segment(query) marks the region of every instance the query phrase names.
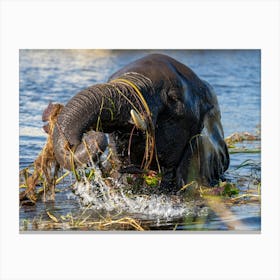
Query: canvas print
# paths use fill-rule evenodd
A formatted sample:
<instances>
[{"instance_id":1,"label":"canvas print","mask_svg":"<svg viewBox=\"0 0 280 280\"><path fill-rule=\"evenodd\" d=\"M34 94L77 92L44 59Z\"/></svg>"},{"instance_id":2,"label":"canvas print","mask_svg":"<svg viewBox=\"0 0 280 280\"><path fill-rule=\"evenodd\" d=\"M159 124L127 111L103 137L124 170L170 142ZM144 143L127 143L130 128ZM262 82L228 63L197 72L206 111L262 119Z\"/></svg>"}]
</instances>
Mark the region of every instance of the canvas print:
<instances>
[{"instance_id":1,"label":"canvas print","mask_svg":"<svg viewBox=\"0 0 280 280\"><path fill-rule=\"evenodd\" d=\"M20 135L19 176L19 231L23 233L34 232L54 232L139 231L143 232L160 231L168 232L180 231L261 232L261 129L260 125L261 83L261 50L88 50L20 49L19 54L19 131Z\"/></svg>"}]
</instances>

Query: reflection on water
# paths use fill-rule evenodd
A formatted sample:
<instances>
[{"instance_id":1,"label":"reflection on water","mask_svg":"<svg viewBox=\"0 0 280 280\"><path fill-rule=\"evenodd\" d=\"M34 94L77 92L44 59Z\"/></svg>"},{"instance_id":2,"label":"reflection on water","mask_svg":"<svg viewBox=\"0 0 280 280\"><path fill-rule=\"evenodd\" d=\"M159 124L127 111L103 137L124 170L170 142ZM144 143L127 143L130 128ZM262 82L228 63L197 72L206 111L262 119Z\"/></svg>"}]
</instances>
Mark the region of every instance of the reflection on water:
<instances>
[{"instance_id":1,"label":"reflection on water","mask_svg":"<svg viewBox=\"0 0 280 280\"><path fill-rule=\"evenodd\" d=\"M32 163L44 145L46 137L42 129L41 114L49 102L65 103L74 95L81 90L93 84L106 81L111 74L126 64L151 52L164 52L192 68L201 78L209 82L214 88L217 94L221 110L225 136L237 131L247 131L255 133L256 127L260 122L260 51L255 50L237 51L214 51L174 51L144 51L76 50L20 50L20 97L20 121L20 169L26 167ZM196 205L192 202L185 204L175 202L166 198L152 198L144 203L140 196L136 202L138 209L159 209L151 215L141 216L140 212L135 216L148 224L150 229L221 230L230 229L227 222L221 219L206 205ZM260 177L260 154L239 154L231 154L231 165L226 177L237 183L240 189L244 191L249 189L256 190ZM69 190L57 193L55 202L45 204L40 202L35 206L24 206L20 208L20 226L24 220L34 218L47 219L47 210L59 216L82 211L79 199ZM260 203L230 206L231 211L241 223L242 228L234 227L238 230L260 230ZM241 164L249 160L253 163L239 168ZM66 181L58 189L63 189L70 184ZM260 146L260 142L254 142L253 145ZM90 218L94 219L93 211ZM166 213L165 217L159 213ZM247 142L241 145L249 145Z\"/></svg>"}]
</instances>

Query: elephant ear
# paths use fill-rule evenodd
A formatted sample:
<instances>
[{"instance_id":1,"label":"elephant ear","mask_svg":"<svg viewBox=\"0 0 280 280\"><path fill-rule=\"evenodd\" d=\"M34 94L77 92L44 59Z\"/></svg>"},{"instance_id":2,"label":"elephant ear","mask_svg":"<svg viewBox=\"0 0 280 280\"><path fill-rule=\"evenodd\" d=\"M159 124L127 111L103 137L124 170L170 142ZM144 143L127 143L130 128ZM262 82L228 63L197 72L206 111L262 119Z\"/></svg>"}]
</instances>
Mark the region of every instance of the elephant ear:
<instances>
[{"instance_id":1,"label":"elephant ear","mask_svg":"<svg viewBox=\"0 0 280 280\"><path fill-rule=\"evenodd\" d=\"M189 106L186 106L185 101L184 94L186 93L180 88L171 88L166 94L166 98L165 102L167 107L172 112L172 116L179 119L186 116L186 108Z\"/></svg>"},{"instance_id":2,"label":"elephant ear","mask_svg":"<svg viewBox=\"0 0 280 280\"><path fill-rule=\"evenodd\" d=\"M209 112L215 109L217 116L220 116L220 112L217 98L215 93L212 87L206 81L202 81L199 85L193 88L192 89L184 86L185 91L184 96L185 110L189 113L192 119L197 121L197 123L203 126L204 119Z\"/></svg>"},{"instance_id":3,"label":"elephant ear","mask_svg":"<svg viewBox=\"0 0 280 280\"><path fill-rule=\"evenodd\" d=\"M201 97L201 106L203 115L205 115L209 112L213 110L217 111L216 112L216 114L220 119L220 110L216 94L213 88L208 82L203 80L203 82L205 85L205 89L204 93Z\"/></svg>"}]
</instances>

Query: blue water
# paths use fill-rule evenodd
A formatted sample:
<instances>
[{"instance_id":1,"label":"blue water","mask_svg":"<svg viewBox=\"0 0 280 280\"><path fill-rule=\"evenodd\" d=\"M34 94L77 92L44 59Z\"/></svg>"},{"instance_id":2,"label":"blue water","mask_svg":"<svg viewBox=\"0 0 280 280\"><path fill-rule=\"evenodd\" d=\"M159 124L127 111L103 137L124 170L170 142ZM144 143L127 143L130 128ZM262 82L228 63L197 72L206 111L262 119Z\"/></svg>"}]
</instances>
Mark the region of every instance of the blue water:
<instances>
[{"instance_id":1,"label":"blue water","mask_svg":"<svg viewBox=\"0 0 280 280\"><path fill-rule=\"evenodd\" d=\"M259 50L139 50L119 50L115 51L105 50L20 50L19 55L19 110L20 116L19 120L20 132L20 170L33 162L45 143L46 136L42 129L42 123L41 118L42 112L50 102L65 104L71 97L81 90L93 84L106 81L110 75L126 64L149 53L155 52L167 54L187 65L201 78L209 82L214 88L217 94L220 106L225 137L234 132L248 131L255 134L256 128L260 123L261 89L261 54ZM247 159L260 162L260 154L233 154L231 158L230 171L234 169ZM26 209L20 208L20 218L26 218ZM256 213L255 209L252 215L247 217L251 218L256 216L258 221L260 208ZM260 223L256 222L250 229L260 229ZM246 170L248 177L252 176L250 169ZM216 226L214 222L209 224L209 229ZM29 209L28 213L36 214L35 210Z\"/></svg>"}]
</instances>

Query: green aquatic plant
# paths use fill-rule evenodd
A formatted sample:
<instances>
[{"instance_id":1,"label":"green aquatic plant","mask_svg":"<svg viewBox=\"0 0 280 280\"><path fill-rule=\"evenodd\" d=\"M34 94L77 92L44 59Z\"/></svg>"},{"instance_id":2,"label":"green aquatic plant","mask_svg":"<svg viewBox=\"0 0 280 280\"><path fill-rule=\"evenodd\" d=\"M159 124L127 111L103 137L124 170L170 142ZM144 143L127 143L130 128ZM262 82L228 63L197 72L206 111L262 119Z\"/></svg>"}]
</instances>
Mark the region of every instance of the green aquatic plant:
<instances>
[{"instance_id":1,"label":"green aquatic plant","mask_svg":"<svg viewBox=\"0 0 280 280\"><path fill-rule=\"evenodd\" d=\"M244 161L235 168L235 170L236 170L246 167L259 168L260 165L261 164L250 159L248 159Z\"/></svg>"},{"instance_id":2,"label":"green aquatic plant","mask_svg":"<svg viewBox=\"0 0 280 280\"><path fill-rule=\"evenodd\" d=\"M227 182L223 182L223 184L221 184L223 189L222 194L224 196L232 197L233 196L239 194L239 189L237 188L235 184L229 183Z\"/></svg>"},{"instance_id":3,"label":"green aquatic plant","mask_svg":"<svg viewBox=\"0 0 280 280\"><path fill-rule=\"evenodd\" d=\"M154 172L150 172L149 174L143 175L144 180L147 185L151 187L155 187L160 185L161 179L161 174L158 174Z\"/></svg>"}]
</instances>

